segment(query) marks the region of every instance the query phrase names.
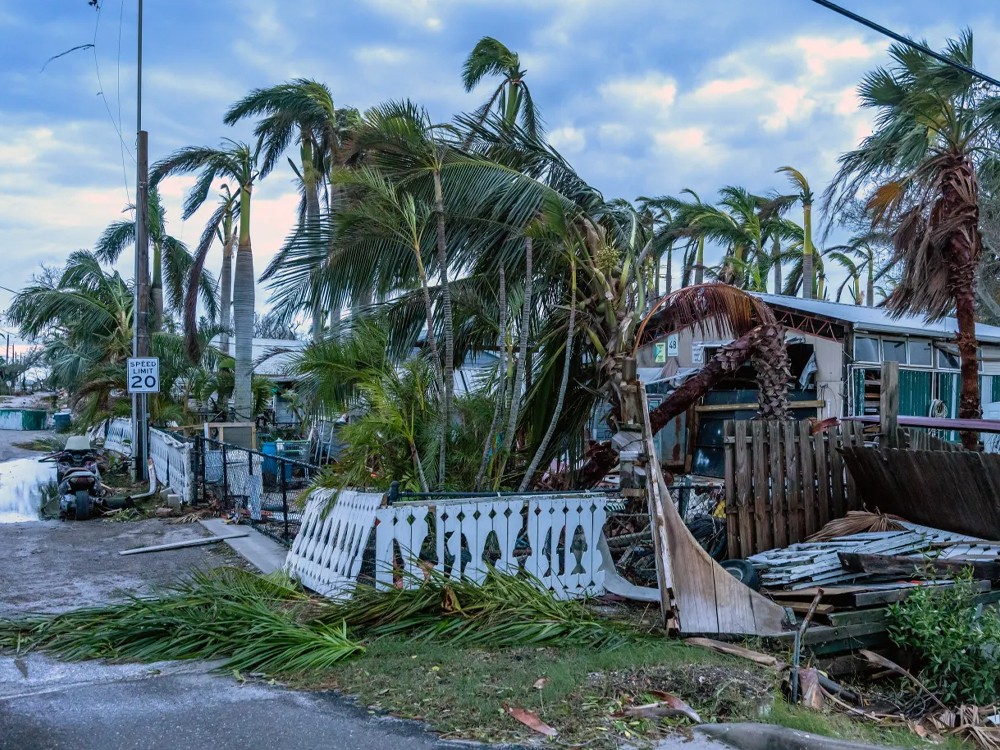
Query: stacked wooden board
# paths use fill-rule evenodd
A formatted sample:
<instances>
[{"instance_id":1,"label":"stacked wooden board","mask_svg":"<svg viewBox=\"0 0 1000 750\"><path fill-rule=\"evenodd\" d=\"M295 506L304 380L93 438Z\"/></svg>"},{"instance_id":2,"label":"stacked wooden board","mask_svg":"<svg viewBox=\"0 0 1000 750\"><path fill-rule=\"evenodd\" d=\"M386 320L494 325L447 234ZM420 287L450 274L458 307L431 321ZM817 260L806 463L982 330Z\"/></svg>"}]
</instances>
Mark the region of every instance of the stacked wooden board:
<instances>
[{"instance_id":1,"label":"stacked wooden board","mask_svg":"<svg viewBox=\"0 0 1000 750\"><path fill-rule=\"evenodd\" d=\"M834 654L859 648L872 648L887 643L888 605L905 599L917 586L953 586L948 577L921 570L937 561L969 562L1000 565L1000 543L984 541L960 534L904 523L904 530L854 534L820 542L795 544L783 549L771 550L748 558L760 574L765 591L774 601L801 616L821 589L822 593L814 619L815 625L807 631L802 644L816 655ZM896 561L893 574L846 569L845 560L858 558ZM1000 589L992 590L991 580L977 580L977 603L988 604L1000 601ZM900 576L899 561L912 561L911 574ZM887 570L886 566L866 566L873 570Z\"/></svg>"}]
</instances>

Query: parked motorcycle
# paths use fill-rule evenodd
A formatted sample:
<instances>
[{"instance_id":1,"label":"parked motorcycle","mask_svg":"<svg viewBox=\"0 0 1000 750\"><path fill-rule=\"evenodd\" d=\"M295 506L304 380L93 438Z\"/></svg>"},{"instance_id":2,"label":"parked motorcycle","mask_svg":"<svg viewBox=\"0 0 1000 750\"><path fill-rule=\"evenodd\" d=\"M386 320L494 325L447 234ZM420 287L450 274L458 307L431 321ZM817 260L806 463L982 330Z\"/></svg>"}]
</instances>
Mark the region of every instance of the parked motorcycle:
<instances>
[{"instance_id":1,"label":"parked motorcycle","mask_svg":"<svg viewBox=\"0 0 1000 750\"><path fill-rule=\"evenodd\" d=\"M108 510L104 496L106 491L101 482L98 453L92 446L89 438L82 436L73 436L68 438L64 449L39 459L43 462L56 462L58 488L60 496L60 518L72 518L76 520L87 520L94 509Z\"/></svg>"}]
</instances>

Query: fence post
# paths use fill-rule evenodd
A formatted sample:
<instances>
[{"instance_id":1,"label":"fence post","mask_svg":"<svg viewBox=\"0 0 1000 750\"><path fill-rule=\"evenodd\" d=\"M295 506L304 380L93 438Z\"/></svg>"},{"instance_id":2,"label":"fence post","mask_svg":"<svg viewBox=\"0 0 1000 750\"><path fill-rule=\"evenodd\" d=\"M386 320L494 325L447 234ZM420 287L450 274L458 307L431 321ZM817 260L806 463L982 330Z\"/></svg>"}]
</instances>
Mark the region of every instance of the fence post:
<instances>
[{"instance_id":1,"label":"fence post","mask_svg":"<svg viewBox=\"0 0 1000 750\"><path fill-rule=\"evenodd\" d=\"M226 447L224 443L219 443L221 457L223 477L223 504L226 509L230 511L229 504L229 493L228 470L228 457Z\"/></svg>"},{"instance_id":2,"label":"fence post","mask_svg":"<svg viewBox=\"0 0 1000 750\"><path fill-rule=\"evenodd\" d=\"M898 425L899 403L899 363L892 361L882 363L881 372L880 397L881 447L897 448L899 444Z\"/></svg>"},{"instance_id":3,"label":"fence post","mask_svg":"<svg viewBox=\"0 0 1000 750\"><path fill-rule=\"evenodd\" d=\"M286 464L284 458L279 458L277 467L280 475L279 479L280 483L282 498L283 520L283 528L284 538L287 543L289 537L289 519L288 515L289 511L288 506L286 475Z\"/></svg>"}]
</instances>

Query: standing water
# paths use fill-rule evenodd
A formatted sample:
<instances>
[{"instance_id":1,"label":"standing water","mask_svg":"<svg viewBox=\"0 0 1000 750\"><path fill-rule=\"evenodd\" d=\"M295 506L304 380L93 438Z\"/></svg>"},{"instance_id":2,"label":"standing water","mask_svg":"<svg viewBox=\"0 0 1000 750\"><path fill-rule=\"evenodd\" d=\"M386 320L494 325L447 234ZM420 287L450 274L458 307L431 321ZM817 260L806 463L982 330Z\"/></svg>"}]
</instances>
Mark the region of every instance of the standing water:
<instances>
[{"instance_id":1,"label":"standing water","mask_svg":"<svg viewBox=\"0 0 1000 750\"><path fill-rule=\"evenodd\" d=\"M45 487L55 481L55 466L51 463L42 463L34 458L24 458L0 463L0 523L14 523L39 520L43 502L46 496Z\"/></svg>"}]
</instances>

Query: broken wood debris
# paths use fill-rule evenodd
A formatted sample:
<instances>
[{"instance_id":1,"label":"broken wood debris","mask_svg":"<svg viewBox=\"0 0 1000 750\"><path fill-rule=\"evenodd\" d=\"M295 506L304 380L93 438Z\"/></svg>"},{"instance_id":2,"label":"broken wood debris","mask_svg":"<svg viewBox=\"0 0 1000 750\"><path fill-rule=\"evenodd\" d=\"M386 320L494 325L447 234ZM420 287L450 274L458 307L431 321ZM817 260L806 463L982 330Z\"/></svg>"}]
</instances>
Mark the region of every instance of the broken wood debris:
<instances>
[{"instance_id":1,"label":"broken wood debris","mask_svg":"<svg viewBox=\"0 0 1000 750\"><path fill-rule=\"evenodd\" d=\"M177 549L212 544L232 539L248 537L250 532L245 533L222 536L214 536L182 541L122 550L118 554L122 556Z\"/></svg>"}]
</instances>

